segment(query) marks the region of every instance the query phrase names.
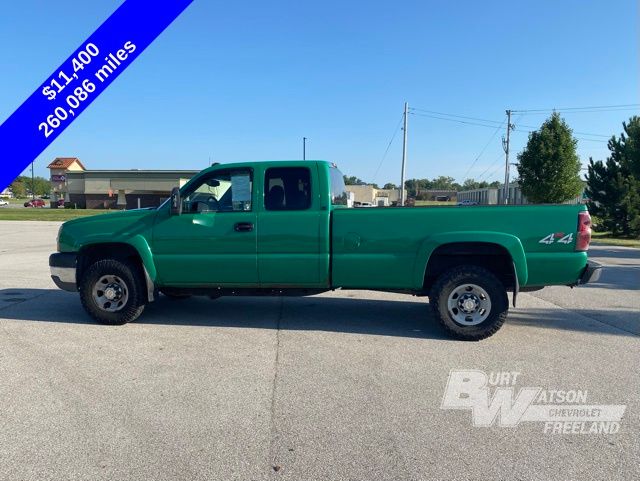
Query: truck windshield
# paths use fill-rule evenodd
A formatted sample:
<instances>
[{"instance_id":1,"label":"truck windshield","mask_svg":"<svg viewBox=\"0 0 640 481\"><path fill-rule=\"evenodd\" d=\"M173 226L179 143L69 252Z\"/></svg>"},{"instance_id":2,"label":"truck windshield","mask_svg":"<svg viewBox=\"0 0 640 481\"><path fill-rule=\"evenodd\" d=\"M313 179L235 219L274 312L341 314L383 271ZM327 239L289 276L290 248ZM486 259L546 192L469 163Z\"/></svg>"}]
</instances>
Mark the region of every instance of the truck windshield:
<instances>
[{"instance_id":1,"label":"truck windshield","mask_svg":"<svg viewBox=\"0 0 640 481\"><path fill-rule=\"evenodd\" d=\"M340 205L347 206L348 195L346 189L344 181L344 177L341 171L333 166L329 168L330 174L330 184L331 201L332 205Z\"/></svg>"}]
</instances>

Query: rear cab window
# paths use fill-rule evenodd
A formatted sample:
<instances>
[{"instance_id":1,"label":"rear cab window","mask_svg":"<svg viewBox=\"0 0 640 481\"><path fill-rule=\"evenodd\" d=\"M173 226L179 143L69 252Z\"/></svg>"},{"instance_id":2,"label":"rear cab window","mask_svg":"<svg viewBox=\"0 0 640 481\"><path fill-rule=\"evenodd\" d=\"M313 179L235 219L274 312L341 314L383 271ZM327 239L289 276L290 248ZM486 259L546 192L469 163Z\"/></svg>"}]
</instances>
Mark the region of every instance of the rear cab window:
<instances>
[{"instance_id":1,"label":"rear cab window","mask_svg":"<svg viewBox=\"0 0 640 481\"><path fill-rule=\"evenodd\" d=\"M335 164L331 164L329 169L331 205L348 207L348 194L344 180L344 176Z\"/></svg>"}]
</instances>

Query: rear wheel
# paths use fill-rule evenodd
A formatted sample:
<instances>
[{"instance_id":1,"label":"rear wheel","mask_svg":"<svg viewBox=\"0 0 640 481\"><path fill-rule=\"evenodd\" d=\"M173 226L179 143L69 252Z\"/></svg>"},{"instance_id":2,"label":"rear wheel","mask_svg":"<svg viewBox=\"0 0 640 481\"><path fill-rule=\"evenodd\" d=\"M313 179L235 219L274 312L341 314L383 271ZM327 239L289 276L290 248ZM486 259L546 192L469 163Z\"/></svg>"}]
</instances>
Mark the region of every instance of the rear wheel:
<instances>
[{"instance_id":1,"label":"rear wheel","mask_svg":"<svg viewBox=\"0 0 640 481\"><path fill-rule=\"evenodd\" d=\"M104 259L96 262L87 269L80 282L80 295L82 304L89 315L99 322L112 325L118 325L130 322L138 318L145 308L145 293L143 284L138 274L138 270L132 264L111 259Z\"/></svg>"},{"instance_id":2,"label":"rear wheel","mask_svg":"<svg viewBox=\"0 0 640 481\"><path fill-rule=\"evenodd\" d=\"M461 340L479 340L489 337L499 330L505 321L508 311L508 299L505 287L493 273L481 267L469 265L452 268L441 275L431 289L430 298L430 304L436 318L448 333Z\"/></svg>"}]
</instances>

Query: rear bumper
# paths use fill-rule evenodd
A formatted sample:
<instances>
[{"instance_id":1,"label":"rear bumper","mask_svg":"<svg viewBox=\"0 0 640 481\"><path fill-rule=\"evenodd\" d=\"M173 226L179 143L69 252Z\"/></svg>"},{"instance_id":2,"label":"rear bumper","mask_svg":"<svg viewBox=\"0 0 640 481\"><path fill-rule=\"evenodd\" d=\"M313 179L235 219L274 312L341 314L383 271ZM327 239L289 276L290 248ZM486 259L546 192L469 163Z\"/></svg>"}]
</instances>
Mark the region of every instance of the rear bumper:
<instances>
[{"instance_id":1,"label":"rear bumper","mask_svg":"<svg viewBox=\"0 0 640 481\"><path fill-rule=\"evenodd\" d=\"M596 262L589 261L583 272L580 277L577 284L579 285L596 282L598 281L601 274L602 265Z\"/></svg>"},{"instance_id":2,"label":"rear bumper","mask_svg":"<svg viewBox=\"0 0 640 481\"><path fill-rule=\"evenodd\" d=\"M50 255L49 260L49 264L51 273L51 277L56 286L63 290L73 292L77 291L76 276L76 271L77 257L75 253L55 253Z\"/></svg>"}]
</instances>

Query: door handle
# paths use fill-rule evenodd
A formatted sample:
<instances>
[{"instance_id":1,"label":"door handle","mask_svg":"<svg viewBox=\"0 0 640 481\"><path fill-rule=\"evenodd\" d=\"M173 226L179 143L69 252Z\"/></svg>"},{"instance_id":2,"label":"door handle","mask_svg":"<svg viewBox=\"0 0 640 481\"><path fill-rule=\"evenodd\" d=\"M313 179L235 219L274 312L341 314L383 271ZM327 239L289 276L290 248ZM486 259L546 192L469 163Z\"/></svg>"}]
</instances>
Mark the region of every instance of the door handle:
<instances>
[{"instance_id":1,"label":"door handle","mask_svg":"<svg viewBox=\"0 0 640 481\"><path fill-rule=\"evenodd\" d=\"M234 225L234 230L237 232L248 232L253 231L254 226L253 223L249 222L239 222Z\"/></svg>"}]
</instances>

